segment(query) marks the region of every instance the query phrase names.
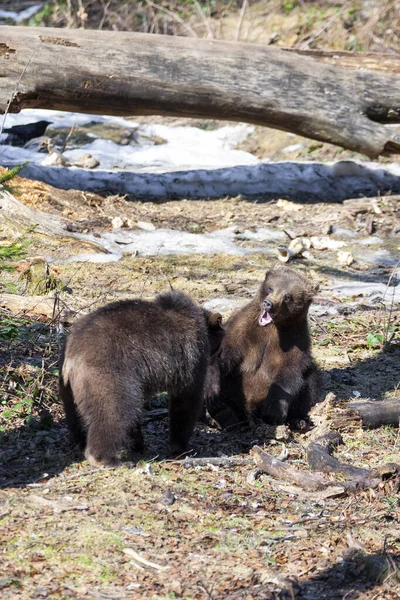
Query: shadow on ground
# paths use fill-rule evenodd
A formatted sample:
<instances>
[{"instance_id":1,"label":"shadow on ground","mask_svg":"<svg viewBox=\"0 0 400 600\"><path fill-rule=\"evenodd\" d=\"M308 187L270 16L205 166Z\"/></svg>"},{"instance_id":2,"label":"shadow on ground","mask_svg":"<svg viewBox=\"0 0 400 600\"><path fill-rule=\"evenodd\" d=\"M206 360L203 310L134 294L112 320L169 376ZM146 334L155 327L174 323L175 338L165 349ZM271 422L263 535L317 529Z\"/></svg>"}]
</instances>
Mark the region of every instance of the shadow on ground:
<instances>
[{"instance_id":1,"label":"shadow on ground","mask_svg":"<svg viewBox=\"0 0 400 600\"><path fill-rule=\"evenodd\" d=\"M340 400L347 399L353 397L355 392L359 392L362 398L369 398L379 400L383 399L392 393L400 392L400 372L399 368L400 354L400 345L396 344L388 345L388 350L366 359L357 361L344 368L331 368L325 372L325 385L324 393L331 391L335 393Z\"/></svg>"},{"instance_id":2,"label":"shadow on ground","mask_svg":"<svg viewBox=\"0 0 400 600\"><path fill-rule=\"evenodd\" d=\"M388 590L394 590L395 586L400 586L399 570L400 566L400 554L373 554L367 555L355 548L349 548L346 558L306 581L300 583L300 587L295 597L300 600L318 600L322 598L333 600L346 598L346 600L361 600L366 592L384 584ZM383 598L386 596L380 595L375 597ZM286 595L281 598L291 598Z\"/></svg>"}]
</instances>

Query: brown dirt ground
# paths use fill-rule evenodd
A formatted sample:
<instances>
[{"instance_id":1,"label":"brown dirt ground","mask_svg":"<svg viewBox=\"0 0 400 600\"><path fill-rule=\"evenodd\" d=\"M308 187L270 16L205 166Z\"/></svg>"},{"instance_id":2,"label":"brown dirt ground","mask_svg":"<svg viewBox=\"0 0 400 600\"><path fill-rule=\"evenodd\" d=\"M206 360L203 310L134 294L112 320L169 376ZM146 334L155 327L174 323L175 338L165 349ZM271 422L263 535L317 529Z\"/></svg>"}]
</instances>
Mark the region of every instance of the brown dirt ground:
<instances>
[{"instance_id":1,"label":"brown dirt ground","mask_svg":"<svg viewBox=\"0 0 400 600\"><path fill-rule=\"evenodd\" d=\"M2 597L8 600L20 598L134 598L235 599L304 598L399 599L400 508L397 484L393 479L370 491L357 492L343 497L325 499L303 493L265 475L255 481L248 478L252 466L186 468L167 459L167 423L164 415L146 421L144 429L148 450L135 467L109 471L90 469L69 443L56 389L57 343L54 327L1 311L1 329L12 323L18 333L8 341L2 337L2 400L4 411L1 420L0 560ZM114 216L122 215L159 226L201 233L233 225L239 228L271 225L300 234L320 233L333 223L363 232L370 212L354 213L343 205L299 205L299 211L289 212L277 208L276 203L260 204L239 198L215 201L140 203L121 198L56 190L40 183L20 180L22 202L39 209L65 216L83 231L101 232ZM133 295L151 297L166 286L164 275L178 288L184 289L199 301L230 294L244 300L254 293L268 264L265 255L246 257L221 256L125 257L116 264L66 263L55 266L57 277L73 291L62 296L71 307L87 309L108 300ZM365 398L399 396L399 348L395 340L384 348L371 348L367 342L368 332L380 330L388 314L377 309L353 315L319 319L311 323L315 353L324 375L324 392L333 391L343 400L351 398L355 389ZM336 453L341 461L370 468L386 462L399 461L399 437L396 428L384 427L376 431L357 431L344 434L345 446ZM281 446L246 426L234 431L222 431L200 424L193 438L193 451L197 456L246 455L254 444L264 445L269 452L278 454ZM376 198L380 212L373 212L374 231L392 248L398 225L399 209L396 197ZM32 232L27 256L44 255L63 257L84 251L79 242L46 239ZM316 253L311 264L300 260L298 268L307 271L325 287L334 265L334 255ZM287 444L290 464L307 471L305 452L308 441L304 434L296 433ZM364 263L345 270L349 278L370 277L386 280L391 271L382 267L366 272ZM23 291L27 285L15 272L3 273L3 285ZM128 547L166 570L142 564L123 551ZM390 315L392 328L399 330L399 312L394 309ZM4 242L15 239L16 233L4 228L1 233ZM150 408L165 407L165 397L154 398Z\"/></svg>"}]
</instances>

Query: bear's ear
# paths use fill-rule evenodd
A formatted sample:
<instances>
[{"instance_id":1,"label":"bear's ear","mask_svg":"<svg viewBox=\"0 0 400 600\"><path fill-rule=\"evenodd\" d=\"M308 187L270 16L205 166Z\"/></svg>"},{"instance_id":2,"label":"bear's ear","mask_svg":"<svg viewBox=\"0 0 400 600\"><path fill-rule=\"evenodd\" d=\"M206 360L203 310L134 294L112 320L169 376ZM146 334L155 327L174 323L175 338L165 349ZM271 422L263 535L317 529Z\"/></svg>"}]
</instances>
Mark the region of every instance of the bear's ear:
<instances>
[{"instance_id":1,"label":"bear's ear","mask_svg":"<svg viewBox=\"0 0 400 600\"><path fill-rule=\"evenodd\" d=\"M305 291L304 296L305 301L310 302L312 301L315 295L319 290L319 283L316 283L312 281L308 281L308 286L307 286Z\"/></svg>"},{"instance_id":2,"label":"bear's ear","mask_svg":"<svg viewBox=\"0 0 400 600\"><path fill-rule=\"evenodd\" d=\"M320 284L317 282L310 282L309 288L310 292L310 294L314 295L317 294L320 288Z\"/></svg>"},{"instance_id":3,"label":"bear's ear","mask_svg":"<svg viewBox=\"0 0 400 600\"><path fill-rule=\"evenodd\" d=\"M220 313L213 311L205 310L207 324L210 328L215 329L221 329L222 327L222 316Z\"/></svg>"},{"instance_id":4,"label":"bear's ear","mask_svg":"<svg viewBox=\"0 0 400 600\"><path fill-rule=\"evenodd\" d=\"M267 281L270 276L271 276L272 272L272 270L268 270L267 272L266 270L264 281Z\"/></svg>"}]
</instances>

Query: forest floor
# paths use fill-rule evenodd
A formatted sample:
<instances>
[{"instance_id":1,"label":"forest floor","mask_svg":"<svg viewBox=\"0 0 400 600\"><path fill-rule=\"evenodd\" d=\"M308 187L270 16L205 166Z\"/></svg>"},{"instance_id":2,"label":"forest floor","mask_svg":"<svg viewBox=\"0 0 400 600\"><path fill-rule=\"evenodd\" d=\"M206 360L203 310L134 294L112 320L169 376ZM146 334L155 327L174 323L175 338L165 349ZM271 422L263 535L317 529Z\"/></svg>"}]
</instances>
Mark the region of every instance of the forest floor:
<instances>
[{"instance_id":1,"label":"forest floor","mask_svg":"<svg viewBox=\"0 0 400 600\"><path fill-rule=\"evenodd\" d=\"M2 264L16 268L0 271L0 593L3 600L63 599L302 600L398 600L400 596L400 515L399 482L392 477L377 487L327 498L265 475L256 476L250 450L255 444L278 457L284 444L288 452L287 464L309 473L306 453L310 440L309 433L294 432L283 441L266 437L263 428L244 425L228 431L198 423L192 439L192 457L239 457L243 464L189 466L168 458L166 400L163 394L151 400L144 413L145 455L133 456L134 464L114 470L93 470L70 443L57 392L59 338L64 330L57 319L12 312L2 297L6 292L36 296L50 288L49 297L59 296L62 306L79 315L116 298L137 297L150 298L167 288L166 280L201 303L212 303L227 317L232 309L252 297L276 255L280 237L259 241L258 229L265 228L290 237L330 237L345 241L355 260L350 266L340 265L336 250L312 250L312 257L293 260L293 266L319 282L321 289L310 318L314 354L323 376L320 400L332 391L340 401L400 397L400 304L391 295L400 273L393 258L400 255L400 199L390 195L335 204L259 202L239 197L208 201L133 202L128 198L54 189L43 183L15 178L20 201L35 209L68 219L71 231L103 236L121 218L143 228L165 228L201 235L233 227L237 247L255 251L245 254L124 256L118 263L65 262L92 249L78 239L49 237L1 224L0 249L17 244L15 256ZM294 48L397 52L400 32L397 2L356 2L200 1L140 2L134 1L44 3L28 24L144 31L254 42ZM239 148L273 161L362 159L361 155L292 135L259 127ZM369 469L400 460L399 428L387 426L371 431L358 428L343 432L344 444L334 453L340 461ZM30 3L6 0L3 7L18 11Z\"/></svg>"},{"instance_id":2,"label":"forest floor","mask_svg":"<svg viewBox=\"0 0 400 600\"><path fill-rule=\"evenodd\" d=\"M135 457L136 467L94 471L70 444L57 393L58 323L11 312L3 301L0 316L1 367L0 498L0 588L3 599L47 598L258 599L395 599L400 597L400 507L397 480L389 479L376 488L329 498L306 492L266 475L255 478L249 451L255 444L278 456L282 443L267 439L262 430L244 425L231 432L199 424L192 439L192 457L236 456L250 459L246 464L222 466L209 465L189 466L168 459L166 397L154 398L144 412L145 455ZM399 244L399 199L389 196L340 204L260 203L239 197L210 201L133 202L121 197L104 197L72 190L62 192L44 184L19 179L19 200L33 208L66 217L77 229L100 235L111 228L115 216L199 235L233 226L238 233L268 226L295 236L330 235L331 226L353 233L350 244L368 238L370 242L350 267L340 267L335 250L313 250L310 259L295 259L292 265L320 283L321 290L310 322L315 356L323 375L322 399L331 390L342 403L349 399L385 399L399 396L399 302L383 303L380 297L355 291L346 298L335 295L332 282L381 284L396 281L397 268L378 256L371 264L371 247L394 254ZM224 316L253 295L273 260L276 242L271 241L268 251L239 256L227 255L124 256L118 263L62 262L88 249L78 240L50 238L26 231L25 258L14 263L17 269L2 272L3 291L36 295L42 283L51 281L70 310L87 311L116 298L135 296L150 298L167 287L166 279L201 303L220 300ZM400 460L399 429L387 426L371 432L360 429L342 433L345 444L335 455L343 462L369 468ZM285 442L289 455L287 463L308 472L306 456L309 436L295 431ZM52 256L49 270L37 276L32 258ZM6 226L1 230L2 246L17 239L19 234ZM238 244L250 249L254 242L239 239Z\"/></svg>"}]
</instances>

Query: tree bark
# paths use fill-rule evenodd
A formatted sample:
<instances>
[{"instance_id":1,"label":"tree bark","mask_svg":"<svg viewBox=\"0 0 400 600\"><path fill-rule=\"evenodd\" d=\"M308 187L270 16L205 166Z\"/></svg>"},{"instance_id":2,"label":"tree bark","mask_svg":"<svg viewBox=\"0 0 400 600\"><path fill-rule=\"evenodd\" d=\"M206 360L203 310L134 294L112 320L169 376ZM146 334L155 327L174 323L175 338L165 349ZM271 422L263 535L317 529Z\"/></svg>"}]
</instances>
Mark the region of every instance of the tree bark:
<instances>
[{"instance_id":1,"label":"tree bark","mask_svg":"<svg viewBox=\"0 0 400 600\"><path fill-rule=\"evenodd\" d=\"M67 220L60 217L33 209L19 201L10 193L0 187L0 216L3 223L22 233L31 228L34 228L35 234L39 234L59 239L76 239L93 251L93 249L107 253L109 252L107 244L91 235L71 232L67 231Z\"/></svg>"},{"instance_id":2,"label":"tree bark","mask_svg":"<svg viewBox=\"0 0 400 600\"><path fill-rule=\"evenodd\" d=\"M347 407L361 418L362 424L364 427L372 429L385 425L391 425L399 427L400 423L400 398L392 398L394 399L376 402L358 402L348 403Z\"/></svg>"},{"instance_id":3,"label":"tree bark","mask_svg":"<svg viewBox=\"0 0 400 600\"><path fill-rule=\"evenodd\" d=\"M354 70L322 63L310 57L267 46L134 33L42 28L0 27L0 112L17 112L25 107L42 108L124 116L157 114L242 121L281 129L358 151L372 157L400 152L400 134L381 123L400 123L400 75L364 69Z\"/></svg>"},{"instance_id":4,"label":"tree bark","mask_svg":"<svg viewBox=\"0 0 400 600\"><path fill-rule=\"evenodd\" d=\"M63 303L59 306L54 295L48 296L24 296L2 292L0 299L0 308L5 308L13 313L17 313L21 315L30 315L44 321L59 321L66 324L71 324L75 321L77 316L82 316L86 314L85 312L76 312L66 307Z\"/></svg>"},{"instance_id":5,"label":"tree bark","mask_svg":"<svg viewBox=\"0 0 400 600\"><path fill-rule=\"evenodd\" d=\"M399 428L400 416L400 398L394 398L389 400L369 402L351 402L331 407L328 418L329 422L329 426L333 429L343 431L360 427L372 429L380 427L384 425L392 425Z\"/></svg>"},{"instance_id":6,"label":"tree bark","mask_svg":"<svg viewBox=\"0 0 400 600\"><path fill-rule=\"evenodd\" d=\"M318 438L309 444L307 451L307 461L313 471L328 473L332 473L343 476L347 479L343 484L348 491L359 489L374 488L378 486L384 478L396 476L400 473L400 466L394 463L385 464L371 470L342 463L333 456L334 451L338 445L343 444L343 439L339 432L331 431L326 434Z\"/></svg>"},{"instance_id":7,"label":"tree bark","mask_svg":"<svg viewBox=\"0 0 400 600\"><path fill-rule=\"evenodd\" d=\"M310 50L300 50L295 48L285 49L285 51L292 52L300 55L307 56L324 63L347 68L360 70L361 69L376 70L391 73L400 73L400 56L395 54L383 54L371 52L364 53L344 51L331 51L308 49Z\"/></svg>"},{"instance_id":8,"label":"tree bark","mask_svg":"<svg viewBox=\"0 0 400 600\"><path fill-rule=\"evenodd\" d=\"M345 492L345 486L327 479L319 474L308 473L295 468L277 459L264 451L259 446L254 446L250 452L257 466L263 471L280 481L287 483L296 485L309 492L317 492L332 488L336 489L335 494L341 494Z\"/></svg>"}]
</instances>

